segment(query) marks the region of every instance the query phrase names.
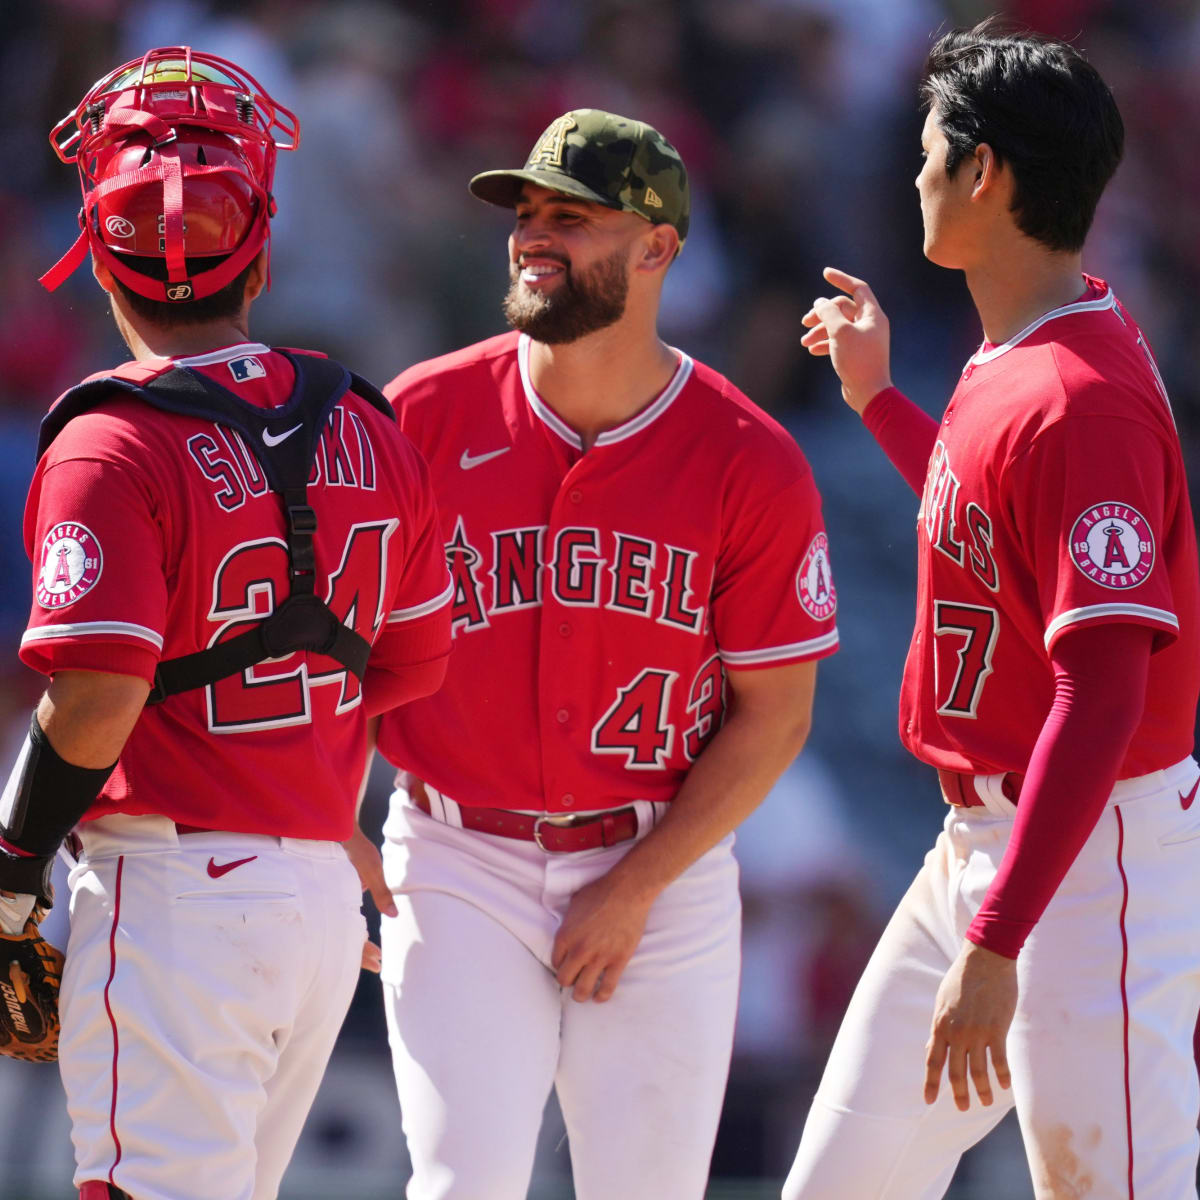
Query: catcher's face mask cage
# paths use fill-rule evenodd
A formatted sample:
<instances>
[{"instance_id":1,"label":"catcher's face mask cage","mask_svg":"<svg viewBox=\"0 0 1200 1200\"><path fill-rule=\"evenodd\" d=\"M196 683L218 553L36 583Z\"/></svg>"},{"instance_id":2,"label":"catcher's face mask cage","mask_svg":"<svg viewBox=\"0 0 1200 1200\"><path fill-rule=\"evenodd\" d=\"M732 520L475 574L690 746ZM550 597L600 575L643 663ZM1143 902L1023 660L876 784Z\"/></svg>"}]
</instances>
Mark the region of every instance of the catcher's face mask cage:
<instances>
[{"instance_id":1,"label":"catcher's face mask cage","mask_svg":"<svg viewBox=\"0 0 1200 1200\"><path fill-rule=\"evenodd\" d=\"M81 234L69 252L40 279L47 290L54 290L83 262L89 249L131 290L156 301L184 302L209 296L233 280L269 240L269 221L276 209L271 193L277 149L296 149L300 128L295 114L275 103L249 74L227 60L181 46L154 49L103 77L50 133L51 144L63 163L77 163L82 189ZM112 251L165 264L166 281L135 270ZM186 261L211 257L216 265L189 276Z\"/></svg>"}]
</instances>

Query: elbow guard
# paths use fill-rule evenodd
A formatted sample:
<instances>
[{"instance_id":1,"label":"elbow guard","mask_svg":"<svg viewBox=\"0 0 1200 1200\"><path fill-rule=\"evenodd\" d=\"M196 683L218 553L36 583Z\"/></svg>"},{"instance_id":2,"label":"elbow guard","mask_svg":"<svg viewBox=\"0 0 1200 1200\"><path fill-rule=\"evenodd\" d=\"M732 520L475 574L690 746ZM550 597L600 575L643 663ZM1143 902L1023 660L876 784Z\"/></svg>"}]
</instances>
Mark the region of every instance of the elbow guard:
<instances>
[{"instance_id":1,"label":"elbow guard","mask_svg":"<svg viewBox=\"0 0 1200 1200\"><path fill-rule=\"evenodd\" d=\"M97 797L117 764L98 769L84 768L68 763L59 756L42 730L35 711L31 720L30 730L0 799L0 887L8 891L45 895L49 866L59 845Z\"/></svg>"}]
</instances>

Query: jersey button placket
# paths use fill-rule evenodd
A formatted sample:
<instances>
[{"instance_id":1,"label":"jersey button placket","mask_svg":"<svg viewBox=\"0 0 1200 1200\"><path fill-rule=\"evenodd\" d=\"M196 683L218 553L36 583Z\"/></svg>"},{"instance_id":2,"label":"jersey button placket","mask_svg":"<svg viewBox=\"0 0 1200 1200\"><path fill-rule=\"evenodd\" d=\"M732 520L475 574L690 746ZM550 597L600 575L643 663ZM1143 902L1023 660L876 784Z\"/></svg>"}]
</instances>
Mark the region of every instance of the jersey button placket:
<instances>
[{"instance_id":1,"label":"jersey button placket","mask_svg":"<svg viewBox=\"0 0 1200 1200\"><path fill-rule=\"evenodd\" d=\"M586 726L587 716L572 705L555 702L554 693L562 688L562 680L574 678L572 639L577 623L573 605L566 605L559 599L553 579L547 577L544 588L540 645L539 684L542 695L543 730L542 745L543 779L547 808L569 812L577 802L575 792L570 790L576 782L573 744L581 719ZM552 506L546 536L547 560L552 560L557 548L557 540L563 529L578 528L584 524L581 508L585 500L584 490L572 479L564 480ZM588 470L587 466L576 462L567 475Z\"/></svg>"}]
</instances>

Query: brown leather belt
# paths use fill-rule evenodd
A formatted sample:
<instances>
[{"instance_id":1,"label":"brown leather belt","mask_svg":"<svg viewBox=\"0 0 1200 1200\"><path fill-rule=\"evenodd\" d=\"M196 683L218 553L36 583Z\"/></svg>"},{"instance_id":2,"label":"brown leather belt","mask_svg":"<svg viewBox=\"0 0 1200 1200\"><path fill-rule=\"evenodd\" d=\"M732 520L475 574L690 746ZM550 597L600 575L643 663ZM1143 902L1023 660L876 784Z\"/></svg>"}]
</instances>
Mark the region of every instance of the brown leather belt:
<instances>
[{"instance_id":1,"label":"brown leather belt","mask_svg":"<svg viewBox=\"0 0 1200 1200\"><path fill-rule=\"evenodd\" d=\"M946 802L952 806L969 808L981 807L985 804L978 794L974 781L977 776L938 769L939 784ZM1023 782L1023 775L1015 772L1008 772L1002 779L1001 788L1006 798L1013 804L1017 803Z\"/></svg>"},{"instance_id":2,"label":"brown leather belt","mask_svg":"<svg viewBox=\"0 0 1200 1200\"><path fill-rule=\"evenodd\" d=\"M460 805L458 807L463 829L536 843L543 851L556 853L580 851L612 846L634 838L638 832L638 815L632 806L600 813L580 814L534 814L501 809ZM435 815L425 786L420 780L410 780L409 794L414 806L428 815Z\"/></svg>"}]
</instances>

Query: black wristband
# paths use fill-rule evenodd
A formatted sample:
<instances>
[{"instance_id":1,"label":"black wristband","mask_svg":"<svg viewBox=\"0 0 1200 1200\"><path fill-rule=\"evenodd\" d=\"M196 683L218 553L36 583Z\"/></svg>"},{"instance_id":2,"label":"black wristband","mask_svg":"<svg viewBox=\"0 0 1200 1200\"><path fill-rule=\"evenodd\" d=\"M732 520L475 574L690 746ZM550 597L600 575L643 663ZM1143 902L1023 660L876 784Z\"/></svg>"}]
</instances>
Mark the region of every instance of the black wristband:
<instances>
[{"instance_id":1,"label":"black wristband","mask_svg":"<svg viewBox=\"0 0 1200 1200\"><path fill-rule=\"evenodd\" d=\"M60 757L41 728L35 711L31 719L30 732L0 800L0 837L16 848L36 857L53 857L62 841L95 800L116 766L94 769L75 766Z\"/></svg>"},{"instance_id":2,"label":"black wristband","mask_svg":"<svg viewBox=\"0 0 1200 1200\"><path fill-rule=\"evenodd\" d=\"M49 908L52 902L51 871L54 859L53 855L33 857L16 857L0 849L0 888L14 893L35 895L41 904Z\"/></svg>"}]
</instances>

